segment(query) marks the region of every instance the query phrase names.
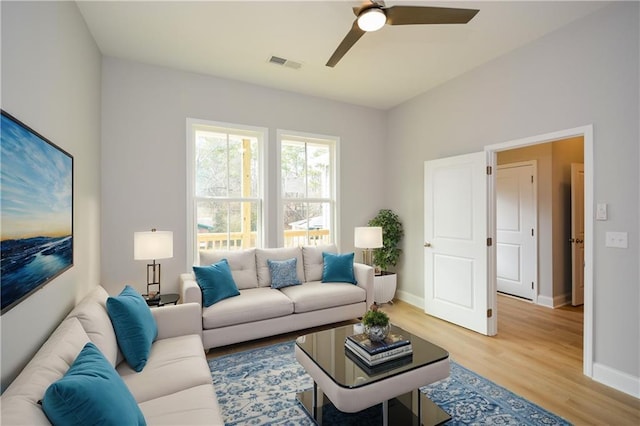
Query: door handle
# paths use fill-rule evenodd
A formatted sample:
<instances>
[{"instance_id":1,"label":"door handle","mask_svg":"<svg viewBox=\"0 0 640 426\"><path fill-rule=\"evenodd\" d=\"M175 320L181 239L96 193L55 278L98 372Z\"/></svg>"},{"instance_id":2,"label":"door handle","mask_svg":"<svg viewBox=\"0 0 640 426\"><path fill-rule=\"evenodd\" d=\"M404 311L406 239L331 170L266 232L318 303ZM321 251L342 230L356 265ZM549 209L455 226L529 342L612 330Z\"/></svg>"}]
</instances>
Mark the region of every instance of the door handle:
<instances>
[{"instance_id":1,"label":"door handle","mask_svg":"<svg viewBox=\"0 0 640 426\"><path fill-rule=\"evenodd\" d=\"M425 242L424 245L424 247L432 247L431 243L429 242Z\"/></svg>"},{"instance_id":2,"label":"door handle","mask_svg":"<svg viewBox=\"0 0 640 426\"><path fill-rule=\"evenodd\" d=\"M574 243L575 241L575 239L574 238L570 238L569 241L569 243Z\"/></svg>"}]
</instances>

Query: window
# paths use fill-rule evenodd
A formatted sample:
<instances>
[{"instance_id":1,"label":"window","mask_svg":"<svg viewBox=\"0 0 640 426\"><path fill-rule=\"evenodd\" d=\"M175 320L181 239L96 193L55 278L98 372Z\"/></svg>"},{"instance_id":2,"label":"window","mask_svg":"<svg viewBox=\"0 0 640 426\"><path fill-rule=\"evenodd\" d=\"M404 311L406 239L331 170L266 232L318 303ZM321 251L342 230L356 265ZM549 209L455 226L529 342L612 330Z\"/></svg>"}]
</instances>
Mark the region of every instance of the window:
<instances>
[{"instance_id":1,"label":"window","mask_svg":"<svg viewBox=\"0 0 640 426\"><path fill-rule=\"evenodd\" d=\"M302 245L311 245L328 244L337 241L335 219L337 215L336 195L337 181L336 152L337 138L286 132L279 132L278 136L280 149L279 157L281 206L280 211L281 217L282 237L281 246L290 247Z\"/></svg>"},{"instance_id":2,"label":"window","mask_svg":"<svg viewBox=\"0 0 640 426\"><path fill-rule=\"evenodd\" d=\"M188 119L187 123L188 133L188 162L189 234L192 259L187 259L190 265L198 260L197 251L205 249L226 249L230 250L261 246L263 237L264 181L263 152L267 133L265 129Z\"/></svg>"}]
</instances>

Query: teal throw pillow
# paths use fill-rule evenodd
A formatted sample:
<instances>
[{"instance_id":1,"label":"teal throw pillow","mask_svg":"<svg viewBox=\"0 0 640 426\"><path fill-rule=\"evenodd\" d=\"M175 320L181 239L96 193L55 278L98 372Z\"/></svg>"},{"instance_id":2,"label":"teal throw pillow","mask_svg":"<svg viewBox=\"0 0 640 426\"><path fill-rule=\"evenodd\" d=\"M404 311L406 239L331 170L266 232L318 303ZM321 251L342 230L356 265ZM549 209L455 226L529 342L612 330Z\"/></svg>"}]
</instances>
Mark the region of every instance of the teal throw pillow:
<instances>
[{"instance_id":1,"label":"teal throw pillow","mask_svg":"<svg viewBox=\"0 0 640 426\"><path fill-rule=\"evenodd\" d=\"M203 294L203 303L206 308L224 299L241 295L233 278L227 259L221 259L220 261L208 266L193 266L193 270L196 278L197 283L201 289Z\"/></svg>"},{"instance_id":2,"label":"teal throw pillow","mask_svg":"<svg viewBox=\"0 0 640 426\"><path fill-rule=\"evenodd\" d=\"M157 325L148 305L141 295L128 284L118 296L108 298L106 303L107 311L111 320L116 336L119 348L130 367L139 373L147 363L153 341L157 338Z\"/></svg>"},{"instance_id":3,"label":"teal throw pillow","mask_svg":"<svg viewBox=\"0 0 640 426\"><path fill-rule=\"evenodd\" d=\"M75 425L79 426L90 425L146 425L145 419L133 396L121 378L110 363L93 343L87 343L77 357L64 376L49 386L45 392L42 402L42 408L50 422L54 425Z\"/></svg>"},{"instance_id":4,"label":"teal throw pillow","mask_svg":"<svg viewBox=\"0 0 640 426\"><path fill-rule=\"evenodd\" d=\"M277 289L302 284L297 276L297 258L291 258L291 259L279 261L273 260L267 260L271 275L271 287Z\"/></svg>"},{"instance_id":5,"label":"teal throw pillow","mask_svg":"<svg viewBox=\"0 0 640 426\"><path fill-rule=\"evenodd\" d=\"M338 254L323 252L323 263L322 282L343 282L357 284L355 277L353 263L354 265L354 253L342 254Z\"/></svg>"}]
</instances>

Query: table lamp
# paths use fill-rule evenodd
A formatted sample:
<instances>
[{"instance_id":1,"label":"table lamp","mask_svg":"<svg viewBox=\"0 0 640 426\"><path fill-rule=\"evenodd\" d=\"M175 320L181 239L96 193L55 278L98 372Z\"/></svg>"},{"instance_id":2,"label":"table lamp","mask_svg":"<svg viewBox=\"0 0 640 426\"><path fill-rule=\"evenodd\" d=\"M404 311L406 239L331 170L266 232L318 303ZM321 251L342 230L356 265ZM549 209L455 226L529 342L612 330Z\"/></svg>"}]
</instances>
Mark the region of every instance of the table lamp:
<instances>
[{"instance_id":1,"label":"table lamp","mask_svg":"<svg viewBox=\"0 0 640 426\"><path fill-rule=\"evenodd\" d=\"M159 297L161 292L161 286L160 282L161 274L161 265L155 261L159 259L173 258L173 232L169 231L159 231L153 229L150 231L134 232L134 260L152 260L153 262L147 265L147 295L150 300ZM151 289L157 285L157 291L155 292Z\"/></svg>"},{"instance_id":2,"label":"table lamp","mask_svg":"<svg viewBox=\"0 0 640 426\"><path fill-rule=\"evenodd\" d=\"M354 243L355 247L363 249L363 263L372 267L372 254L371 249L383 247L382 227L356 227L354 234Z\"/></svg>"}]
</instances>

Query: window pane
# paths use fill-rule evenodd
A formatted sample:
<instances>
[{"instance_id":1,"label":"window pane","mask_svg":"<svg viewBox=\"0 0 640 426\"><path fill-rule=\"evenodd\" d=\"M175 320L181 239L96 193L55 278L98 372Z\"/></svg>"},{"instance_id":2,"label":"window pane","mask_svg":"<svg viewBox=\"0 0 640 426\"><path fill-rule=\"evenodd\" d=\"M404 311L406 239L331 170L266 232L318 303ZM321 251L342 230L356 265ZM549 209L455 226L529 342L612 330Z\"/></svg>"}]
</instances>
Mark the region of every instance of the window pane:
<instances>
[{"instance_id":1,"label":"window pane","mask_svg":"<svg viewBox=\"0 0 640 426\"><path fill-rule=\"evenodd\" d=\"M258 167L258 142L256 138L244 136L230 135L229 144L229 197L257 197L258 191L259 170Z\"/></svg>"},{"instance_id":2,"label":"window pane","mask_svg":"<svg viewBox=\"0 0 640 426\"><path fill-rule=\"evenodd\" d=\"M195 185L196 196L227 196L228 173L227 166L227 140L225 134L205 131L196 131L195 168L196 166Z\"/></svg>"},{"instance_id":3,"label":"window pane","mask_svg":"<svg viewBox=\"0 0 640 426\"><path fill-rule=\"evenodd\" d=\"M285 202L283 215L284 221L283 227L284 231L284 247L296 247L302 245L310 245L329 244L331 241L331 209L329 203Z\"/></svg>"},{"instance_id":4,"label":"window pane","mask_svg":"<svg viewBox=\"0 0 640 426\"><path fill-rule=\"evenodd\" d=\"M305 145L303 142L287 141L282 141L281 152L282 197L287 198L302 198L306 197L306 156Z\"/></svg>"},{"instance_id":5,"label":"window pane","mask_svg":"<svg viewBox=\"0 0 640 426\"><path fill-rule=\"evenodd\" d=\"M325 144L321 145L317 144L307 144L307 174L308 178L307 185L307 197L312 198L329 198L331 195L331 179L330 156L330 148Z\"/></svg>"},{"instance_id":6,"label":"window pane","mask_svg":"<svg viewBox=\"0 0 640 426\"><path fill-rule=\"evenodd\" d=\"M332 216L330 203L327 202L323 203L309 203L308 209L310 218L309 221L309 235L307 244L312 245L317 245L330 244L333 238L331 234L333 229L331 221Z\"/></svg>"},{"instance_id":7,"label":"window pane","mask_svg":"<svg viewBox=\"0 0 640 426\"><path fill-rule=\"evenodd\" d=\"M197 202L197 209L198 249L235 249L255 247L256 242L259 206L257 202L234 202L205 200Z\"/></svg>"}]
</instances>

